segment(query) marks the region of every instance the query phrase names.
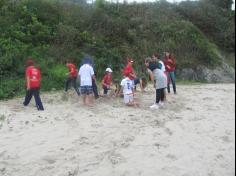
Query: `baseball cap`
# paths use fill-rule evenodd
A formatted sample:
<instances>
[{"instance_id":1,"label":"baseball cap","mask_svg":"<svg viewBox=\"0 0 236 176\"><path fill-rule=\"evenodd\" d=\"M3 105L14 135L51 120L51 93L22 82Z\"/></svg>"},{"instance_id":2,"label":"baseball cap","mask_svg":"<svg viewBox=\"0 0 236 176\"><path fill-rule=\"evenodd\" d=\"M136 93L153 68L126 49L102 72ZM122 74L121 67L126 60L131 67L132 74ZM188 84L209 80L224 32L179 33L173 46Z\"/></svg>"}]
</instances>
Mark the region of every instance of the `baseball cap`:
<instances>
[{"instance_id":1,"label":"baseball cap","mask_svg":"<svg viewBox=\"0 0 236 176\"><path fill-rule=\"evenodd\" d=\"M111 68L107 68L106 71L107 72L112 73L113 72Z\"/></svg>"}]
</instances>

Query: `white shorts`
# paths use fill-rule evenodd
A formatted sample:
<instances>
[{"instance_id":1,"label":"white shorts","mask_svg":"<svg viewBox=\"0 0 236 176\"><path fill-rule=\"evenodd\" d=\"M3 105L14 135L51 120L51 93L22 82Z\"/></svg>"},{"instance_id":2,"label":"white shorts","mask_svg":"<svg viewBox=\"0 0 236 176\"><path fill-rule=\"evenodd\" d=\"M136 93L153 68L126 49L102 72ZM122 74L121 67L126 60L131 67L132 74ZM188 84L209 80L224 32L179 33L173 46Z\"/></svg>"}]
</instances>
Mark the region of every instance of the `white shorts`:
<instances>
[{"instance_id":1,"label":"white shorts","mask_svg":"<svg viewBox=\"0 0 236 176\"><path fill-rule=\"evenodd\" d=\"M130 95L124 95L124 103L127 104L132 103L134 101L134 97L133 94L128 94Z\"/></svg>"}]
</instances>

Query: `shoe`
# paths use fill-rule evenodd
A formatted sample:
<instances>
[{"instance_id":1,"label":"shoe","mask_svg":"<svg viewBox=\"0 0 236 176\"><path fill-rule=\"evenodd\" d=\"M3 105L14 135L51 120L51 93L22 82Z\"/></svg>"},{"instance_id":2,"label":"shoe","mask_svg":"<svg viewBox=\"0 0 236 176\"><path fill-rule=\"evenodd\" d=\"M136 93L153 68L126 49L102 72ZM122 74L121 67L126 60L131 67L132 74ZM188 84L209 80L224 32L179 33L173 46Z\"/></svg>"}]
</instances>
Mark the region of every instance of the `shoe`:
<instances>
[{"instance_id":1,"label":"shoe","mask_svg":"<svg viewBox=\"0 0 236 176\"><path fill-rule=\"evenodd\" d=\"M154 105L150 106L150 109L159 109L159 105L155 103Z\"/></svg>"},{"instance_id":2,"label":"shoe","mask_svg":"<svg viewBox=\"0 0 236 176\"><path fill-rule=\"evenodd\" d=\"M165 106L164 102L160 101L159 104L160 107L164 107Z\"/></svg>"}]
</instances>

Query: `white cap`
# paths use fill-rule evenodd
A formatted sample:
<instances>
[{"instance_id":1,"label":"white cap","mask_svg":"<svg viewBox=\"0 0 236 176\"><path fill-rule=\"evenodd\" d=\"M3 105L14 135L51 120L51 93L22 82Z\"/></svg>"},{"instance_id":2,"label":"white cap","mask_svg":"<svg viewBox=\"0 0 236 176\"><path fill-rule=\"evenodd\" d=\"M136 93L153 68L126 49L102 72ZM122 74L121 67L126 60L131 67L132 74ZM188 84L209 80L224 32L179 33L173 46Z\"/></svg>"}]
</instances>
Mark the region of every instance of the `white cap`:
<instances>
[{"instance_id":1,"label":"white cap","mask_svg":"<svg viewBox=\"0 0 236 176\"><path fill-rule=\"evenodd\" d=\"M111 68L107 68L106 71L107 72L112 73L113 72Z\"/></svg>"}]
</instances>

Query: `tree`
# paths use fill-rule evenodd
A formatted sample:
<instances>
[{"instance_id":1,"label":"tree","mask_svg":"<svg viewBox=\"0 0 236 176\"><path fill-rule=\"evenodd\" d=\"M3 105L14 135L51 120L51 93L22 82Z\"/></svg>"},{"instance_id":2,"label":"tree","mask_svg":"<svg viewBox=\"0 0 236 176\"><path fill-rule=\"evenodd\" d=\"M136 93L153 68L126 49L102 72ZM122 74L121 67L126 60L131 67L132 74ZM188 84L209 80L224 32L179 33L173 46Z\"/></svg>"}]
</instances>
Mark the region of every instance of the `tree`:
<instances>
[{"instance_id":1,"label":"tree","mask_svg":"<svg viewBox=\"0 0 236 176\"><path fill-rule=\"evenodd\" d=\"M234 0L205 0L208 1L218 7L223 9L230 10L232 9L233 1Z\"/></svg>"}]
</instances>

